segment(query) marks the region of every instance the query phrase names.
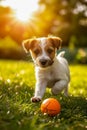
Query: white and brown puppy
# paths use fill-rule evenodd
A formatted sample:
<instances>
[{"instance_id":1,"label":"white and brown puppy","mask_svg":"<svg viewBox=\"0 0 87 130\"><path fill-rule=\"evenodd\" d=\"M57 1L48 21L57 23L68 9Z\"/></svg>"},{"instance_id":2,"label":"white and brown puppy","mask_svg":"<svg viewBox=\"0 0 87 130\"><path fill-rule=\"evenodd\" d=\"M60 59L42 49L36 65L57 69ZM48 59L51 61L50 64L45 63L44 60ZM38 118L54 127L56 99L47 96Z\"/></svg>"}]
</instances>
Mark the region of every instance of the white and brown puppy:
<instances>
[{"instance_id":1,"label":"white and brown puppy","mask_svg":"<svg viewBox=\"0 0 87 130\"><path fill-rule=\"evenodd\" d=\"M70 79L70 74L68 64L66 60L63 56L65 52L61 52L57 57L56 54L56 50L59 49L61 43L61 39L58 37L46 37L42 38L30 39L24 41L23 43L23 47L26 52L28 52L30 51L32 58L35 64L36 80L35 94L33 98L32 96L32 102L37 102L41 100L45 92L46 88L46 87L50 87L53 94L57 95L57 94L63 90L64 90L64 93L67 97L68 93L68 86Z\"/></svg>"}]
</instances>

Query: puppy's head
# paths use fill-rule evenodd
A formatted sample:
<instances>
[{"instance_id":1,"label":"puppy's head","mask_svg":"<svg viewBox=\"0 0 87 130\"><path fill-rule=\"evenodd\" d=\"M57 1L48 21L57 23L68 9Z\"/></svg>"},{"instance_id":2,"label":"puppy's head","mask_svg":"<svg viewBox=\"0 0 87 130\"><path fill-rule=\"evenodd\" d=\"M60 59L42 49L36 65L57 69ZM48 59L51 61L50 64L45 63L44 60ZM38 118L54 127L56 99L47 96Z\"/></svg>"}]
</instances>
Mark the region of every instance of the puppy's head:
<instances>
[{"instance_id":1,"label":"puppy's head","mask_svg":"<svg viewBox=\"0 0 87 130\"><path fill-rule=\"evenodd\" d=\"M55 54L56 49L59 49L61 45L62 40L58 37L44 37L46 38L41 38L31 39L25 40L23 43L23 47L26 52L29 52L30 51L32 57L35 64L40 67L44 68L49 66L53 64L54 60Z\"/></svg>"}]
</instances>

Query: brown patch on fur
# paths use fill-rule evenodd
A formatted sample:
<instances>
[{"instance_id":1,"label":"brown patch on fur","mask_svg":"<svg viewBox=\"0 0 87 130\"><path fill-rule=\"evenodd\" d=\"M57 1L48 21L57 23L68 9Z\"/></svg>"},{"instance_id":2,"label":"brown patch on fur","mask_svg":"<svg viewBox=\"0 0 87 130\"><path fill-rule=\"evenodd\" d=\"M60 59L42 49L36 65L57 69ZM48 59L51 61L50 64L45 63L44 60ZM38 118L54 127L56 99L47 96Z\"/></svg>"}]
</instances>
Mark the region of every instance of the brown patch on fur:
<instances>
[{"instance_id":1,"label":"brown patch on fur","mask_svg":"<svg viewBox=\"0 0 87 130\"><path fill-rule=\"evenodd\" d=\"M48 40L53 44L55 48L59 49L61 47L62 41L59 37L48 37Z\"/></svg>"},{"instance_id":2,"label":"brown patch on fur","mask_svg":"<svg viewBox=\"0 0 87 130\"><path fill-rule=\"evenodd\" d=\"M22 44L25 51L28 52L29 52L30 48L32 50L38 41L39 40L33 39L27 39L29 40L24 40Z\"/></svg>"},{"instance_id":3,"label":"brown patch on fur","mask_svg":"<svg viewBox=\"0 0 87 130\"><path fill-rule=\"evenodd\" d=\"M26 53L29 52L29 40L24 40L22 43L22 45Z\"/></svg>"},{"instance_id":4,"label":"brown patch on fur","mask_svg":"<svg viewBox=\"0 0 87 130\"><path fill-rule=\"evenodd\" d=\"M34 44L33 48L30 49L31 54L34 59L36 59L42 52L41 48L37 42L36 44Z\"/></svg>"}]
</instances>

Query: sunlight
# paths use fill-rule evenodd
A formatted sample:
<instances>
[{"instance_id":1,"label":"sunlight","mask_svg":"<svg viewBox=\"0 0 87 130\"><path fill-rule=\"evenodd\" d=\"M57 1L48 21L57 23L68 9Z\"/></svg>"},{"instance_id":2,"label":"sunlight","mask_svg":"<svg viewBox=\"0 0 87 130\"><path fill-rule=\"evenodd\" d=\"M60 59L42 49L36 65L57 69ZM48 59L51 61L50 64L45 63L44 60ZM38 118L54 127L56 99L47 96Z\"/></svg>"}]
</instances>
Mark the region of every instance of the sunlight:
<instances>
[{"instance_id":1,"label":"sunlight","mask_svg":"<svg viewBox=\"0 0 87 130\"><path fill-rule=\"evenodd\" d=\"M38 8L38 0L5 0L7 1L2 1L2 4L5 6L10 6L15 12L15 17L21 21L26 21L30 18L32 17L32 13L36 11Z\"/></svg>"}]
</instances>

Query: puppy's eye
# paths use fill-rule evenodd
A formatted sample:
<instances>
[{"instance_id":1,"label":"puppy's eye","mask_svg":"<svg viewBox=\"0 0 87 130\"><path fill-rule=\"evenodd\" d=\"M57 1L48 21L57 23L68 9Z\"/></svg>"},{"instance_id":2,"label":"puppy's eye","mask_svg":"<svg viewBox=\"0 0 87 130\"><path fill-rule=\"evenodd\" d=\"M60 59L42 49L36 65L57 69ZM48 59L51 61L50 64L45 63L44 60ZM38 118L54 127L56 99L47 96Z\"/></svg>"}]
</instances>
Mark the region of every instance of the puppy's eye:
<instances>
[{"instance_id":1,"label":"puppy's eye","mask_svg":"<svg viewBox=\"0 0 87 130\"><path fill-rule=\"evenodd\" d=\"M37 55L41 52L40 51L39 49L36 49L32 51Z\"/></svg>"},{"instance_id":2,"label":"puppy's eye","mask_svg":"<svg viewBox=\"0 0 87 130\"><path fill-rule=\"evenodd\" d=\"M50 54L55 50L50 48L46 50L48 51L47 52Z\"/></svg>"}]
</instances>

